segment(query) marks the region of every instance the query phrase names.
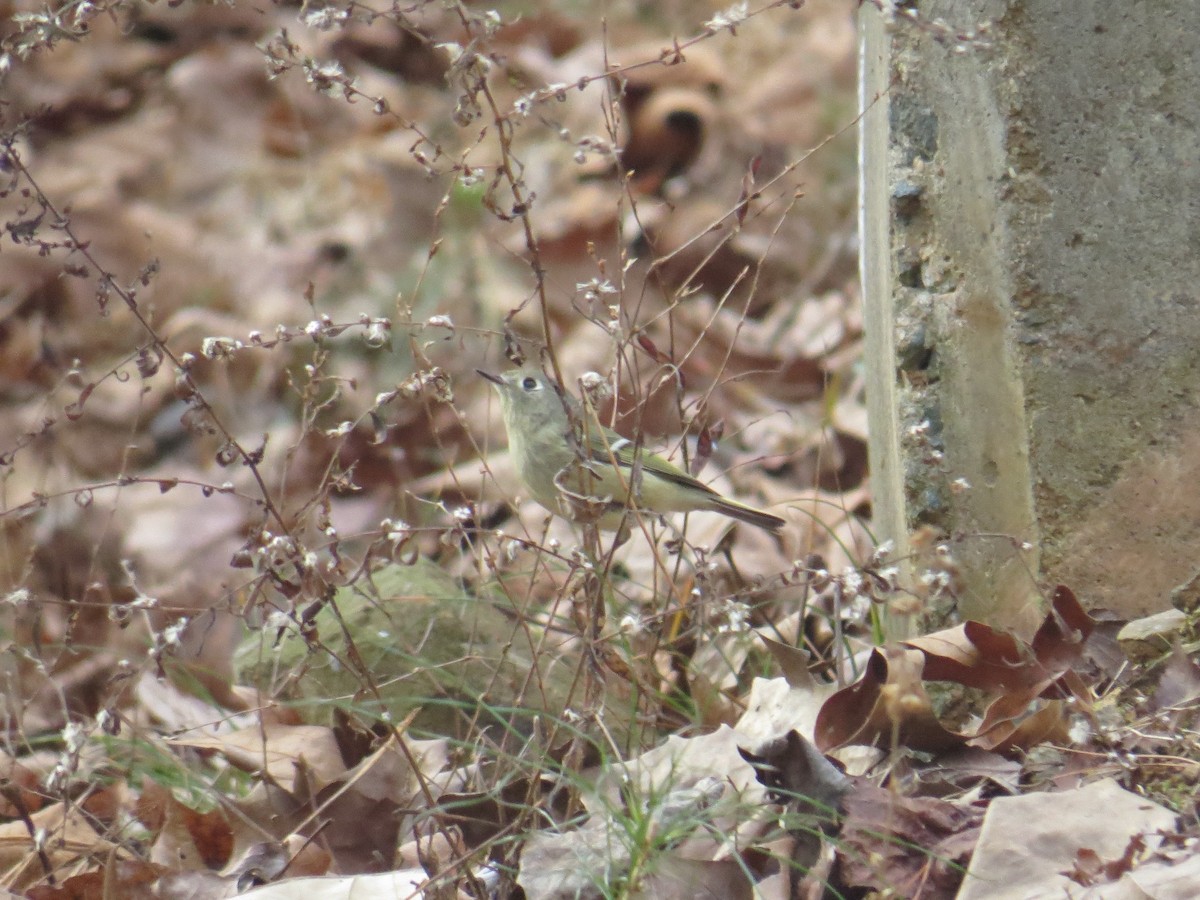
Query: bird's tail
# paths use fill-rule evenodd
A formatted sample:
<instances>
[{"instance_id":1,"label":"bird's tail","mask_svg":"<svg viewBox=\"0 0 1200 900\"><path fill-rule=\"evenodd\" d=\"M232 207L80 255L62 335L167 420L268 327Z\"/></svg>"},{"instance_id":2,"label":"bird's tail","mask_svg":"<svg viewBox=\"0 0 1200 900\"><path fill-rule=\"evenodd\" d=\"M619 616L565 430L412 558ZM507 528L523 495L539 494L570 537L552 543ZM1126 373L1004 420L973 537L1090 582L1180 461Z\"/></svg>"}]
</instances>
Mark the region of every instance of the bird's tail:
<instances>
[{"instance_id":1,"label":"bird's tail","mask_svg":"<svg viewBox=\"0 0 1200 900\"><path fill-rule=\"evenodd\" d=\"M722 497L713 500L709 506L710 510L764 529L773 533L779 532L786 523L783 518L753 507Z\"/></svg>"}]
</instances>

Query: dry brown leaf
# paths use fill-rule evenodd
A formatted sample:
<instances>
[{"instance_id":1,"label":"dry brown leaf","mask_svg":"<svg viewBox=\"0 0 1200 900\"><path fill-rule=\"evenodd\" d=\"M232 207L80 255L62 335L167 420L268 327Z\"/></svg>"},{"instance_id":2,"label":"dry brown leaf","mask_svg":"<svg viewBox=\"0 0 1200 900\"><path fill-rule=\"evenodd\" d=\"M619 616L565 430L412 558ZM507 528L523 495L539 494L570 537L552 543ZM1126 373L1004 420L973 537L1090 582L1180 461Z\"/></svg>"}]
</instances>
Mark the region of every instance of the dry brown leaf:
<instances>
[{"instance_id":1,"label":"dry brown leaf","mask_svg":"<svg viewBox=\"0 0 1200 900\"><path fill-rule=\"evenodd\" d=\"M851 781L805 738L794 730L760 747L756 753L743 752L744 758L754 766L771 799L789 813L789 832L794 839L789 858L798 871L810 872L820 859L825 839L836 831L841 810L841 799L851 787Z\"/></svg>"},{"instance_id":2,"label":"dry brown leaf","mask_svg":"<svg viewBox=\"0 0 1200 900\"><path fill-rule=\"evenodd\" d=\"M788 685L797 688L814 688L817 683L810 669L813 662L812 656L798 645L801 639L803 625L801 612L798 611L768 625L755 629L757 633L781 671Z\"/></svg>"},{"instance_id":3,"label":"dry brown leaf","mask_svg":"<svg viewBox=\"0 0 1200 900\"><path fill-rule=\"evenodd\" d=\"M18 760L0 750L0 783L5 788L0 794L0 819L16 819L22 810L27 814L39 811L45 803L44 794L39 790L41 778L39 774Z\"/></svg>"},{"instance_id":4,"label":"dry brown leaf","mask_svg":"<svg viewBox=\"0 0 1200 900\"><path fill-rule=\"evenodd\" d=\"M69 805L59 803L36 812L29 818L35 833L44 830L46 858L52 870L57 870L91 854L104 854L121 852L117 846L98 833L92 824L92 820L73 804ZM5 883L19 890L43 880L45 874L41 860L34 849L34 837L27 823L19 820L0 824L0 872L4 875Z\"/></svg>"},{"instance_id":5,"label":"dry brown leaf","mask_svg":"<svg viewBox=\"0 0 1200 900\"><path fill-rule=\"evenodd\" d=\"M848 744L903 746L930 751L943 750L962 745L966 737L946 730L936 718L921 679L924 658L919 651L899 648L876 648L871 654L862 678L854 684L837 692L823 706L816 721L815 744L824 751Z\"/></svg>"},{"instance_id":6,"label":"dry brown leaf","mask_svg":"<svg viewBox=\"0 0 1200 900\"><path fill-rule=\"evenodd\" d=\"M1200 855L1194 854L1180 862L1145 862L1123 875L1115 885L1103 885L1079 895L1079 900L1191 900L1200 889Z\"/></svg>"},{"instance_id":7,"label":"dry brown leaf","mask_svg":"<svg viewBox=\"0 0 1200 900\"><path fill-rule=\"evenodd\" d=\"M837 841L838 865L841 877L848 886L891 892L903 897L952 898L962 878L962 867L971 856L982 817L981 810L932 798L905 797L874 786L860 778L843 800L845 823Z\"/></svg>"},{"instance_id":8,"label":"dry brown leaf","mask_svg":"<svg viewBox=\"0 0 1200 900\"><path fill-rule=\"evenodd\" d=\"M1025 652L1012 633L997 631L976 621L969 621L952 628L907 640L905 645L922 651L926 655L925 673L930 680L954 681L969 686L991 691L1000 691L1023 685L1026 680L1023 671L1032 661L1032 654Z\"/></svg>"},{"instance_id":9,"label":"dry brown leaf","mask_svg":"<svg viewBox=\"0 0 1200 900\"><path fill-rule=\"evenodd\" d=\"M221 809L216 809L202 813L188 807L179 801L165 787L146 781L137 802L138 818L156 833L149 855L149 861L172 871L220 870L229 861L233 847L233 832L228 819Z\"/></svg>"},{"instance_id":10,"label":"dry brown leaf","mask_svg":"<svg viewBox=\"0 0 1200 900\"><path fill-rule=\"evenodd\" d=\"M1043 742L1069 743L1065 703L1061 701L1033 701L1021 695L1012 695L999 698L987 710L970 745L1002 753L1026 750ZM1033 711L1029 712L1031 703L1037 704Z\"/></svg>"},{"instance_id":11,"label":"dry brown leaf","mask_svg":"<svg viewBox=\"0 0 1200 900\"><path fill-rule=\"evenodd\" d=\"M401 823L398 804L386 798L372 797L361 792L353 785L335 783L312 793L312 807L319 811L320 822L327 823L319 839L322 849L331 855L331 871L344 875L379 873L388 871L393 868Z\"/></svg>"},{"instance_id":12,"label":"dry brown leaf","mask_svg":"<svg viewBox=\"0 0 1200 900\"><path fill-rule=\"evenodd\" d=\"M711 861L679 858L667 853L654 863L643 882L628 896L642 900L733 900L740 900L760 897L742 862L735 860Z\"/></svg>"},{"instance_id":13,"label":"dry brown leaf","mask_svg":"<svg viewBox=\"0 0 1200 900\"><path fill-rule=\"evenodd\" d=\"M1055 591L1053 607L1029 646L1022 645L1012 635L975 622L904 642L900 647L873 651L861 681L835 694L823 707L817 723L816 742L824 751L852 743L888 746L889 742L924 750L942 750L967 744L1001 752L1012 752L1049 739L1065 739L1065 709L1052 697L1084 692L1071 667L1079 661L1093 623L1070 591L1062 586ZM923 681L953 681L996 694L974 734L960 734L945 729L933 714ZM1049 698L1030 713L1030 707L1040 696Z\"/></svg>"},{"instance_id":14,"label":"dry brown leaf","mask_svg":"<svg viewBox=\"0 0 1200 900\"><path fill-rule=\"evenodd\" d=\"M137 860L121 860L110 863L111 868L103 868L70 877L57 886L38 886L30 889L25 896L30 900L94 900L105 897L106 891L125 900L158 900L162 896L156 889L158 880L169 873L163 867Z\"/></svg>"},{"instance_id":15,"label":"dry brown leaf","mask_svg":"<svg viewBox=\"0 0 1200 900\"><path fill-rule=\"evenodd\" d=\"M261 728L248 728L225 735L171 739L170 744L221 753L232 763L250 772L263 772L276 784L291 792L299 775L299 767L303 766L310 780L310 786L319 789L343 777L346 771L332 730L322 726L267 725Z\"/></svg>"},{"instance_id":16,"label":"dry brown leaf","mask_svg":"<svg viewBox=\"0 0 1200 900\"><path fill-rule=\"evenodd\" d=\"M1200 697L1200 666L1187 655L1180 646L1175 646L1172 651L1170 658L1164 667L1153 698L1154 706L1160 710L1183 706Z\"/></svg>"},{"instance_id":17,"label":"dry brown leaf","mask_svg":"<svg viewBox=\"0 0 1200 900\"><path fill-rule=\"evenodd\" d=\"M1020 762L970 745L960 750L942 753L929 765L914 770L913 777L918 787L914 790L918 795L941 797L961 794L985 782L1005 793L1014 794L1018 792L1022 770Z\"/></svg>"}]
</instances>

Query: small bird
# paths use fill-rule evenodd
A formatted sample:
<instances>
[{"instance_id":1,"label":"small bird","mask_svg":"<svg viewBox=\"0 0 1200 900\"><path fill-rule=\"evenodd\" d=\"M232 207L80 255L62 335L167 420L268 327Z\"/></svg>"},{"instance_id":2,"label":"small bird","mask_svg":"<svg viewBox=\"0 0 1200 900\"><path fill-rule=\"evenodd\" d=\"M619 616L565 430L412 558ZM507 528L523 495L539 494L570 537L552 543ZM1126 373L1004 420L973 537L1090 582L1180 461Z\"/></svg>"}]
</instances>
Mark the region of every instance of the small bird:
<instances>
[{"instance_id":1,"label":"small bird","mask_svg":"<svg viewBox=\"0 0 1200 900\"><path fill-rule=\"evenodd\" d=\"M574 521L593 522L604 530L620 530L628 507L656 514L674 512L713 511L776 533L786 524L783 518L726 498L668 461L639 447L599 423L577 400L539 370L528 366L498 376L481 370L477 373L497 386L511 453L519 474L533 496L544 507Z\"/></svg>"}]
</instances>

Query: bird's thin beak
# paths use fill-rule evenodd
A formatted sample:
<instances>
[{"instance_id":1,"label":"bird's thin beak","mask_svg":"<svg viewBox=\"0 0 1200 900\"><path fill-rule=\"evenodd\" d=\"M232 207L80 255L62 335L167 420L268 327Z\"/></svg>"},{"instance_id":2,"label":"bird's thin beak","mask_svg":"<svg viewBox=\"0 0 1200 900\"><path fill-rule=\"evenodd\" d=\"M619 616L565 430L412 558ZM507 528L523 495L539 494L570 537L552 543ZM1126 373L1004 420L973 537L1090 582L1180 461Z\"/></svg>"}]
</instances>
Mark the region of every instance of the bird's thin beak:
<instances>
[{"instance_id":1,"label":"bird's thin beak","mask_svg":"<svg viewBox=\"0 0 1200 900\"><path fill-rule=\"evenodd\" d=\"M498 386L502 387L506 386L504 380L498 376L485 371L484 370L476 369L477 374Z\"/></svg>"}]
</instances>

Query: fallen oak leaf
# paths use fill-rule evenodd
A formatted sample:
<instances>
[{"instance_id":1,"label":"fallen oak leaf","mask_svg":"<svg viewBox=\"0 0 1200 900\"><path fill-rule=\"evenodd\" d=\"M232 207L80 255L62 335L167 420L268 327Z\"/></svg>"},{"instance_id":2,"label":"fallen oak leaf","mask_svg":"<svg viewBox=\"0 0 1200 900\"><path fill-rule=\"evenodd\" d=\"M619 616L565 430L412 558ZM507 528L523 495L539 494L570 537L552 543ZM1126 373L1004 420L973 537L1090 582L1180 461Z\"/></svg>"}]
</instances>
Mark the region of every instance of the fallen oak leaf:
<instances>
[{"instance_id":1,"label":"fallen oak leaf","mask_svg":"<svg viewBox=\"0 0 1200 900\"><path fill-rule=\"evenodd\" d=\"M907 640L902 645L921 651L926 657L924 676L929 680L954 682L985 691L1003 691L1026 685L1028 681L1027 670L1033 659L1029 648L1023 648L1012 635L975 621L969 621L952 628Z\"/></svg>"},{"instance_id":2,"label":"fallen oak leaf","mask_svg":"<svg viewBox=\"0 0 1200 900\"><path fill-rule=\"evenodd\" d=\"M834 694L822 705L815 727L814 743L823 752L848 744L874 745L881 741L928 751L937 751L963 745L968 737L952 732L943 727L933 712L931 701L922 684L924 657L920 651L897 646L873 650L860 680Z\"/></svg>"},{"instance_id":3,"label":"fallen oak leaf","mask_svg":"<svg viewBox=\"0 0 1200 900\"><path fill-rule=\"evenodd\" d=\"M1084 686L1072 669L1082 657L1084 646L1096 625L1068 587L1058 586L1053 594L1051 608L1029 645L1023 645L1010 634L975 621L904 642L904 646L918 650L925 655L924 679L954 682L1000 695L987 709L970 745L1009 754L1052 738L1065 740L1065 711L1060 703L1050 702L1029 714L1030 707L1039 698L1086 697Z\"/></svg>"},{"instance_id":4,"label":"fallen oak leaf","mask_svg":"<svg viewBox=\"0 0 1200 900\"><path fill-rule=\"evenodd\" d=\"M1079 660L1085 643L1095 628L1095 622L1083 608L1071 590L1062 584L1055 588L1049 613L1033 638L1032 645L1035 658L1045 669L1059 673L1067 671Z\"/></svg>"},{"instance_id":5,"label":"fallen oak leaf","mask_svg":"<svg viewBox=\"0 0 1200 900\"><path fill-rule=\"evenodd\" d=\"M1054 591L1051 610L1028 646L1009 634L975 621L873 652L860 681L836 693L820 708L814 740L823 752L848 744L880 745L881 741L935 752L967 744L1007 754L1051 738L1065 738L1065 715L1061 703L1051 701L1030 713L1030 707L1038 699L1082 695L1083 685L1072 671L1095 624L1068 588L1061 586ZM923 681L950 681L1001 695L990 704L980 726L972 736L946 729L934 715Z\"/></svg>"},{"instance_id":6,"label":"fallen oak leaf","mask_svg":"<svg viewBox=\"0 0 1200 900\"><path fill-rule=\"evenodd\" d=\"M1021 692L1036 697L1077 663L1095 624L1068 588L1059 586L1054 593L1050 610L1029 646L1024 646L1011 634L972 620L953 628L905 641L904 646L919 650L926 655L925 680L949 681L991 692Z\"/></svg>"},{"instance_id":7,"label":"fallen oak leaf","mask_svg":"<svg viewBox=\"0 0 1200 900\"><path fill-rule=\"evenodd\" d=\"M1047 741L1063 744L1070 743L1067 727L1066 708L1062 701L1055 700L1047 702L1031 714L1022 715L1028 708L1031 701L1027 701L1016 713L1011 712L1012 705L1004 702L1009 699L1001 696L988 710L975 736L968 741L968 745L1010 756Z\"/></svg>"}]
</instances>

